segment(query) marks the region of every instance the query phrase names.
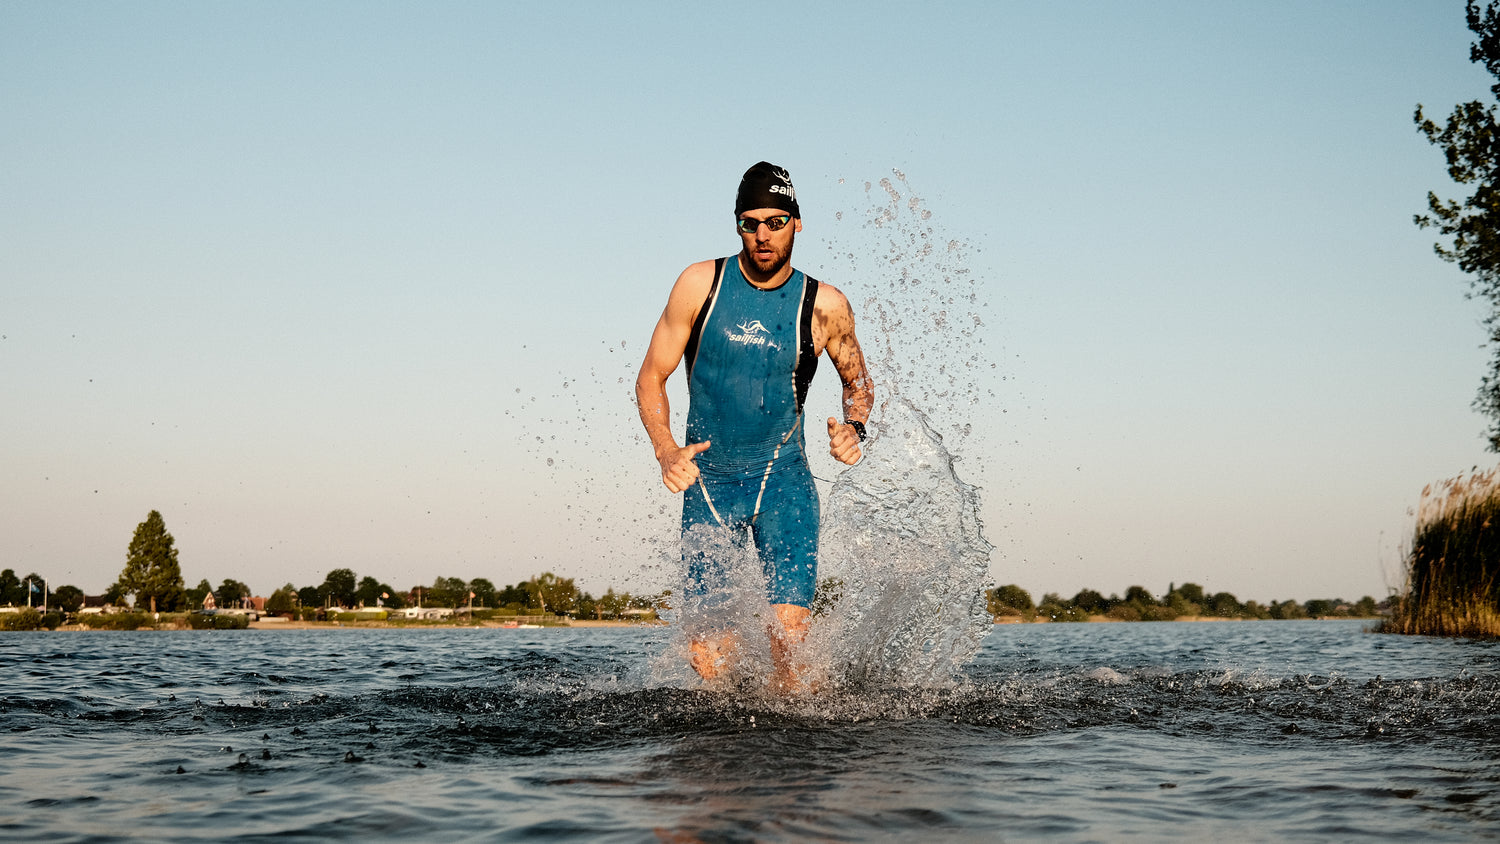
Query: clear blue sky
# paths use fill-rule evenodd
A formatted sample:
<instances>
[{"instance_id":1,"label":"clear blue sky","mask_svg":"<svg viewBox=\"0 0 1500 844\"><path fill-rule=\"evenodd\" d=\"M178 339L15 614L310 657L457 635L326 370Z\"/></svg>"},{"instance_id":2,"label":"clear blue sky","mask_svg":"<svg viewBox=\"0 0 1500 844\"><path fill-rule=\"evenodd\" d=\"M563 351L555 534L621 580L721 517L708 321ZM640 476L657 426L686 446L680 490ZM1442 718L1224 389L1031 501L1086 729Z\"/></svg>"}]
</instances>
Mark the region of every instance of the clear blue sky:
<instances>
[{"instance_id":1,"label":"clear blue sky","mask_svg":"<svg viewBox=\"0 0 1500 844\"><path fill-rule=\"evenodd\" d=\"M345 566L403 588L443 575L513 582L548 568L594 589L651 582L675 517L629 403L630 381L672 280L686 264L738 248L729 220L738 174L761 158L790 169L807 219L794 262L865 303L888 260L869 252L867 183L902 172L984 297L982 402L938 407L941 426L972 425L957 447L968 479L983 488L995 579L1042 593L1191 581L1258 600L1383 594L1394 575L1422 485L1492 461L1470 402L1486 363L1480 307L1411 221L1430 189L1457 196L1410 116L1419 101L1435 114L1488 92L1457 2L791 4L5 3L0 19L0 565L100 592L119 573L133 527L158 508L177 539L186 580L240 578L262 594ZM943 340L918 327L872 338L881 322L857 310L865 343L912 351ZM836 413L832 369L824 368L812 416Z\"/></svg>"}]
</instances>

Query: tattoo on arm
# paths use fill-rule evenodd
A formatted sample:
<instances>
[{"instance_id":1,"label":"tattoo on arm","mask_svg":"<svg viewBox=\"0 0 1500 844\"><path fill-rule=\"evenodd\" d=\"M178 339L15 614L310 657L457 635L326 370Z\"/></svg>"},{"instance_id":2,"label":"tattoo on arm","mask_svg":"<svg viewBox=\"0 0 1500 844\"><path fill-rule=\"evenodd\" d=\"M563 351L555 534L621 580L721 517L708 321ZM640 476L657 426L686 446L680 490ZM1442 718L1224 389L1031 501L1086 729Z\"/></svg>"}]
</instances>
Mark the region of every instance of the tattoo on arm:
<instances>
[{"instance_id":1,"label":"tattoo on arm","mask_svg":"<svg viewBox=\"0 0 1500 844\"><path fill-rule=\"evenodd\" d=\"M853 318L846 305L842 313L836 313L830 321L827 351L843 383L843 400L844 418L866 422L873 406L873 383L868 371L863 353L854 332Z\"/></svg>"}]
</instances>

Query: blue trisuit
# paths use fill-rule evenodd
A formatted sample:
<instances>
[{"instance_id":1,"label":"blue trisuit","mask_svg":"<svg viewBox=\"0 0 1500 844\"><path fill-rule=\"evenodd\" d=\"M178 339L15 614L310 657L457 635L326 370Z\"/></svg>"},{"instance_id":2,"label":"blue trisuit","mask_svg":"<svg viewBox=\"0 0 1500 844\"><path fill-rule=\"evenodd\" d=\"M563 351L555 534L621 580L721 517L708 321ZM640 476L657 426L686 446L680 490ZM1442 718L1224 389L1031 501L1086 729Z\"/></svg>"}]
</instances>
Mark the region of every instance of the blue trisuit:
<instances>
[{"instance_id":1,"label":"blue trisuit","mask_svg":"<svg viewBox=\"0 0 1500 844\"><path fill-rule=\"evenodd\" d=\"M695 525L716 525L749 532L763 567L770 603L810 606L815 587L820 506L805 455L803 406L817 363L811 327L818 282L795 269L788 280L773 290L756 288L742 275L736 256L717 260L714 281L692 329L685 353L690 400L685 443L712 442L696 459L701 477L684 495L682 526L684 537ZM717 589L722 573L714 561L685 541L689 596L701 596Z\"/></svg>"}]
</instances>

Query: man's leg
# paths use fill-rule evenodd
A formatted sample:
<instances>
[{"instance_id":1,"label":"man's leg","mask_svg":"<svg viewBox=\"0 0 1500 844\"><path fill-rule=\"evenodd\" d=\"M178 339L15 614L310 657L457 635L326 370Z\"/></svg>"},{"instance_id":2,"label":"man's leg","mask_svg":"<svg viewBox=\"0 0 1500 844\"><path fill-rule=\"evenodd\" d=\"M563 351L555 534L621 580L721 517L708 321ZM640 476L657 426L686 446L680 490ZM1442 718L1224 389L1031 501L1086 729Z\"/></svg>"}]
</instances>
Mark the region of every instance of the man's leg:
<instances>
[{"instance_id":1,"label":"man's leg","mask_svg":"<svg viewBox=\"0 0 1500 844\"><path fill-rule=\"evenodd\" d=\"M807 634L811 615L809 608L792 604L773 604L775 620L768 629L773 667L772 685L776 690L788 693L798 693L813 691L808 664L799 661L798 651Z\"/></svg>"},{"instance_id":2,"label":"man's leg","mask_svg":"<svg viewBox=\"0 0 1500 844\"><path fill-rule=\"evenodd\" d=\"M799 660L800 649L808 631L811 613L809 608L815 595L820 507L811 476L804 465L798 470L776 473L768 478L764 496L765 505L757 515L752 534L767 578L767 594L775 619L768 626L773 666L773 686L781 691L792 693L811 691L807 665Z\"/></svg>"},{"instance_id":3,"label":"man's leg","mask_svg":"<svg viewBox=\"0 0 1500 844\"><path fill-rule=\"evenodd\" d=\"M710 496L707 482L701 480L684 493L682 524L682 545L686 574L683 598L697 605L694 613L701 615L713 614L715 605L723 606L731 586L725 560L732 560L743 535L724 526L720 512L716 512L714 501L733 512L735 488L731 485L713 484L715 492ZM705 631L689 635L689 664L706 681L714 681L729 674L738 663L741 646L740 638L733 630ZM695 620L701 625L706 619L701 617Z\"/></svg>"}]
</instances>

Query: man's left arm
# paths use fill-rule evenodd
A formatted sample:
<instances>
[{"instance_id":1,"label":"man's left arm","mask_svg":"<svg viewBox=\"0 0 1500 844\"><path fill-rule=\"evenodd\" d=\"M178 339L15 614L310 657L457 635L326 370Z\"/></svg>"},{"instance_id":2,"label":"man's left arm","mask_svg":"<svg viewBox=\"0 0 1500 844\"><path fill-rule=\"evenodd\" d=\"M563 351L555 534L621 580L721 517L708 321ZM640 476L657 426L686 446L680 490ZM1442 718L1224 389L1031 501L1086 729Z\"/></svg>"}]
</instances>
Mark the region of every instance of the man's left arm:
<instances>
[{"instance_id":1,"label":"man's left arm","mask_svg":"<svg viewBox=\"0 0 1500 844\"><path fill-rule=\"evenodd\" d=\"M855 331L852 309L844 295L831 286L824 284L819 287L817 308L827 336L825 349L839 374L843 385L844 419L828 418L830 454L843 463L852 465L861 458L859 429L847 422L866 423L873 405L873 386Z\"/></svg>"}]
</instances>

